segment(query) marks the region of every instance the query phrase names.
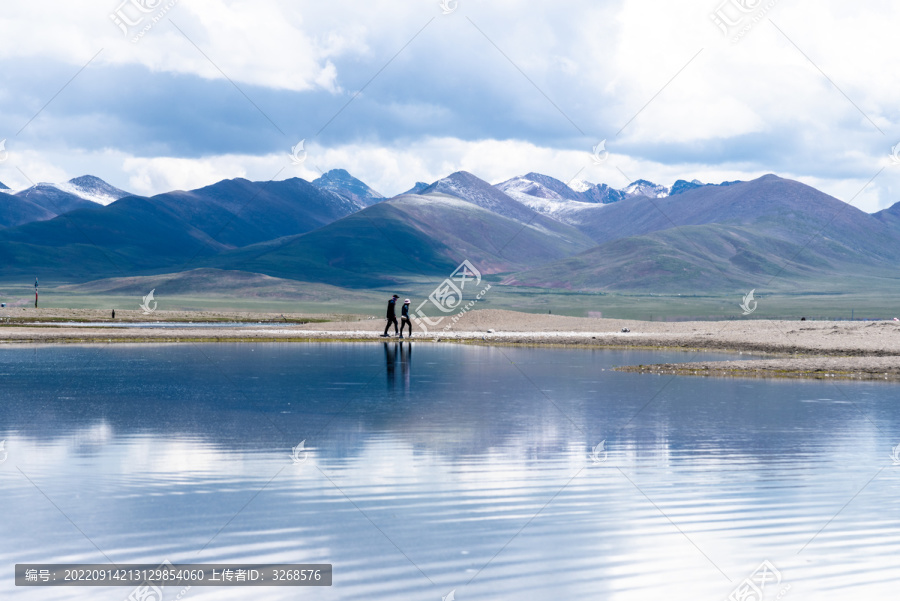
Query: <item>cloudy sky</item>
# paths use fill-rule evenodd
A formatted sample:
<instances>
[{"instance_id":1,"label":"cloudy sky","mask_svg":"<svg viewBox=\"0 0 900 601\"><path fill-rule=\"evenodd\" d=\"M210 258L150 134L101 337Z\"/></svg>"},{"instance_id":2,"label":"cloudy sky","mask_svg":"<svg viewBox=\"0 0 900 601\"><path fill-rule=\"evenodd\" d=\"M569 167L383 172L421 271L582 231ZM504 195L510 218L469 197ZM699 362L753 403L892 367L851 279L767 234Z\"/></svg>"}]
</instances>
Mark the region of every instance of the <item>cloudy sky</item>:
<instances>
[{"instance_id":1,"label":"cloudy sky","mask_svg":"<svg viewBox=\"0 0 900 601\"><path fill-rule=\"evenodd\" d=\"M331 168L345 168L388 196L463 168L493 183L531 171L622 187L639 177L670 186L676 179L734 180L774 173L806 182L870 212L900 200L900 78L896 77L896 31L900 21L900 3L879 0L858 4L828 0L617 0L522 1L424 0L329 0L92 0L88 2L6 0L0 22L0 134L8 154L0 153L0 181L16 189L35 181L59 182L88 172L140 195L194 188L235 176L258 180L315 177ZM591 149L604 139L609 154L599 163L592 160ZM306 161L294 165L289 153L303 139Z\"/></svg>"}]
</instances>

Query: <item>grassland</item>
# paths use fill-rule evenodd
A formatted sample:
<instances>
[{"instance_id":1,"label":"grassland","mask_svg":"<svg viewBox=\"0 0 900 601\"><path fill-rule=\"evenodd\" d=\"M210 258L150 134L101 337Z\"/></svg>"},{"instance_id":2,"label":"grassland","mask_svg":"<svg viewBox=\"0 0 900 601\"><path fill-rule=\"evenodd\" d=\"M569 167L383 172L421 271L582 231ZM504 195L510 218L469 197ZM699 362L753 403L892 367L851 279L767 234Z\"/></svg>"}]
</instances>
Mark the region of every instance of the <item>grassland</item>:
<instances>
[{"instance_id":1,"label":"grassland","mask_svg":"<svg viewBox=\"0 0 900 601\"><path fill-rule=\"evenodd\" d=\"M740 306L744 292L728 296L705 295L608 294L497 285L500 278L486 277L493 287L477 304L477 309L507 309L529 313L547 313L579 317L597 317L651 321L763 319L887 319L900 315L900 292L887 287L853 291L774 293L757 290L755 294L756 311L745 317ZM155 296L159 309L169 311L232 311L270 313L333 314L337 313L382 316L386 300L394 293L412 298L414 308L432 292L436 281L414 281L390 287L361 290L275 279L275 284L267 286L243 285L193 291L177 285L174 292L168 292L165 285L156 286ZM157 284L152 281L137 281L130 289L106 292L84 292L63 282L41 282L40 306L47 308L96 309L105 311L138 309L144 295ZM8 303L4 313L10 316L23 307L34 307L34 286L17 282L0 283L0 302Z\"/></svg>"}]
</instances>

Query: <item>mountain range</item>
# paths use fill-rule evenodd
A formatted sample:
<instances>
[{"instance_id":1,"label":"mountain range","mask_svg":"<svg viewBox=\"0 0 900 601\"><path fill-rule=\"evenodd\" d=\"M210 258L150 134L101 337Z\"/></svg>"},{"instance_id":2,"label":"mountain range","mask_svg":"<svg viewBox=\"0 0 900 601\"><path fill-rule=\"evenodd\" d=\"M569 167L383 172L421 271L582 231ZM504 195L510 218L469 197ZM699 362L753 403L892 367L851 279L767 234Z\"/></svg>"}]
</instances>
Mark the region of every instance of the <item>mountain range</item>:
<instances>
[{"instance_id":1,"label":"mountain range","mask_svg":"<svg viewBox=\"0 0 900 601\"><path fill-rule=\"evenodd\" d=\"M61 184L53 184L41 183L20 191L14 191L0 182L0 227L11 227L35 221L44 221L76 209L109 204L130 194L120 190L93 176L82 176Z\"/></svg>"},{"instance_id":2,"label":"mountain range","mask_svg":"<svg viewBox=\"0 0 900 601\"><path fill-rule=\"evenodd\" d=\"M429 184L420 182L404 193L388 199L343 169L335 169L310 182L298 178L264 183L232 178L192 191L174 191L150 197L134 196L89 175L61 184L39 184L18 192L0 187L0 277L6 280L38 275L72 283L145 275L176 274L195 269L225 270L352 288L375 287L417 278L445 278L464 258L505 285L596 291L728 293L768 284L787 290L819 290L867 277L891 280L900 257L900 203L871 215L804 184L770 174L751 181L713 184L678 179L670 188L639 179L623 189L582 181L566 182L534 172L492 185L467 172L457 172Z\"/></svg>"}]
</instances>

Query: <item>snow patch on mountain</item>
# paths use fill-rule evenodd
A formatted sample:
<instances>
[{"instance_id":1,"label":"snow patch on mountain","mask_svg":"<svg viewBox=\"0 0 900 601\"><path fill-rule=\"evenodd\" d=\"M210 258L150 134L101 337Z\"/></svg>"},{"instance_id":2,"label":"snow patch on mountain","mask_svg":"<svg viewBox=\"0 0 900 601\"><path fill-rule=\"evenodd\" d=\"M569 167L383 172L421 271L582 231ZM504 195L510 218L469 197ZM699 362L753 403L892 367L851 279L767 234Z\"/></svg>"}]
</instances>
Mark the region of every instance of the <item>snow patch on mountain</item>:
<instances>
[{"instance_id":1,"label":"snow patch on mountain","mask_svg":"<svg viewBox=\"0 0 900 601\"><path fill-rule=\"evenodd\" d=\"M615 189L604 183L594 185L583 192L582 196L585 201L593 203L605 204L609 204L617 202L627 197L626 193L620 190Z\"/></svg>"},{"instance_id":2,"label":"snow patch on mountain","mask_svg":"<svg viewBox=\"0 0 900 601\"><path fill-rule=\"evenodd\" d=\"M560 194L550 189L541 183L527 179L523 177L518 177L496 185L495 187L519 201L519 196L513 196L513 194L545 199L560 200L565 200Z\"/></svg>"},{"instance_id":3,"label":"snow patch on mountain","mask_svg":"<svg viewBox=\"0 0 900 601\"><path fill-rule=\"evenodd\" d=\"M326 190L345 197L364 207L374 204L384 199L382 195L343 169L332 169L310 183L322 190Z\"/></svg>"},{"instance_id":4,"label":"snow patch on mountain","mask_svg":"<svg viewBox=\"0 0 900 601\"><path fill-rule=\"evenodd\" d=\"M461 171L453 174L436 182L423 191L423 194L438 192L458 197L501 215L529 224L533 219L534 213L505 193L468 172Z\"/></svg>"},{"instance_id":5,"label":"snow patch on mountain","mask_svg":"<svg viewBox=\"0 0 900 601\"><path fill-rule=\"evenodd\" d=\"M423 190L423 196L432 198L438 195L447 195L460 198L474 205L521 223L525 227L558 238L563 238L571 233L559 227L565 222L561 219L549 218L517 199L522 198L533 201L537 197L512 190L513 194L509 194L465 171L460 171L440 180ZM543 182L531 182L537 185L529 189L552 197L555 191L550 188L565 187L563 183L543 175ZM573 202L571 201L556 201L548 199L552 202Z\"/></svg>"},{"instance_id":6,"label":"snow patch on mountain","mask_svg":"<svg viewBox=\"0 0 900 601\"><path fill-rule=\"evenodd\" d=\"M558 220L574 225L579 221L578 214L583 211L636 197L663 198L684 193L693 189L710 185L695 179L691 181L677 180L672 187L667 187L642 179L637 180L622 189L616 189L602 183L595 184L585 180L573 180L566 184L551 177L535 173L524 174L493 186L512 198L534 210ZM728 185L728 181L718 185Z\"/></svg>"},{"instance_id":7,"label":"snow patch on mountain","mask_svg":"<svg viewBox=\"0 0 900 601\"><path fill-rule=\"evenodd\" d=\"M439 204L475 213L495 213L497 212L451 194L432 191L426 195L410 194L401 194L386 202L408 205L432 205ZM519 196L536 205L531 207L539 212L548 213L540 210L540 200L525 194L514 192L509 196L517 201ZM558 232L552 232L538 223L522 223L525 227L548 235L559 236ZM555 214L547 215L567 224L565 213L559 215ZM556 201L544 201L548 203L563 204Z\"/></svg>"},{"instance_id":8,"label":"snow patch on mountain","mask_svg":"<svg viewBox=\"0 0 900 601\"><path fill-rule=\"evenodd\" d=\"M107 205L120 199L131 195L131 193L117 188L97 177L89 175L85 175L77 178L73 178L64 184L58 184L57 187L63 191L68 192L86 200L92 201L102 205Z\"/></svg>"},{"instance_id":9,"label":"snow patch on mountain","mask_svg":"<svg viewBox=\"0 0 900 601\"><path fill-rule=\"evenodd\" d=\"M491 194L487 194L477 186L471 185L467 178L459 177L457 173L445 178L439 180L430 186L429 192L439 192L462 198L490 210L500 208L497 198Z\"/></svg>"},{"instance_id":10,"label":"snow patch on mountain","mask_svg":"<svg viewBox=\"0 0 900 601\"><path fill-rule=\"evenodd\" d=\"M584 212L601 209L607 205L595 203L561 199L546 198L531 195L527 193L512 189L508 189L505 193L516 200L537 212L569 225L577 225L581 223Z\"/></svg>"},{"instance_id":11,"label":"snow patch on mountain","mask_svg":"<svg viewBox=\"0 0 900 601\"><path fill-rule=\"evenodd\" d=\"M102 205L107 205L132 194L115 187L95 176L85 175L68 181L64 183L52 183L42 182L35 185L12 191L18 196L27 198L30 192L40 193L52 196L56 193L68 194L78 198Z\"/></svg>"},{"instance_id":12,"label":"snow patch on mountain","mask_svg":"<svg viewBox=\"0 0 900 601\"><path fill-rule=\"evenodd\" d=\"M364 209L369 205L354 195L343 194L336 191L322 188L324 189L318 189L320 193L332 199L332 204L336 207L340 207L340 211L348 215Z\"/></svg>"},{"instance_id":13,"label":"snow patch on mountain","mask_svg":"<svg viewBox=\"0 0 900 601\"><path fill-rule=\"evenodd\" d=\"M583 180L573 180L566 184L559 180L536 173L531 173L516 177L496 185L495 187L507 193L516 192L546 199L593 204L607 204L617 202L632 195L625 191L612 188L605 184L596 184ZM635 187L636 194L645 188ZM520 197L514 197L521 202ZM572 206L577 209L577 204Z\"/></svg>"},{"instance_id":14,"label":"snow patch on mountain","mask_svg":"<svg viewBox=\"0 0 900 601\"><path fill-rule=\"evenodd\" d=\"M687 191L708 185L696 179L689 182L685 180L677 180L669 190L669 196L671 196L683 193Z\"/></svg>"},{"instance_id":15,"label":"snow patch on mountain","mask_svg":"<svg viewBox=\"0 0 900 601\"><path fill-rule=\"evenodd\" d=\"M669 195L669 188L641 179L630 184L622 190L629 196L643 196L651 198L663 198Z\"/></svg>"},{"instance_id":16,"label":"snow patch on mountain","mask_svg":"<svg viewBox=\"0 0 900 601\"><path fill-rule=\"evenodd\" d=\"M480 212L488 210L484 208L455 196L442 193L432 193L426 196L415 194L408 194L404 193L391 199L387 202L392 204L397 203L411 205L432 205L439 204L456 208L461 209Z\"/></svg>"},{"instance_id":17,"label":"snow patch on mountain","mask_svg":"<svg viewBox=\"0 0 900 601\"><path fill-rule=\"evenodd\" d=\"M575 179L569 182L568 186L575 192L582 193L591 188L596 184L582 180Z\"/></svg>"},{"instance_id":18,"label":"snow patch on mountain","mask_svg":"<svg viewBox=\"0 0 900 601\"><path fill-rule=\"evenodd\" d=\"M579 194L562 181L555 178L538 173L532 172L520 178L539 185L544 189L552 191L558 198L578 201L582 200Z\"/></svg>"}]
</instances>

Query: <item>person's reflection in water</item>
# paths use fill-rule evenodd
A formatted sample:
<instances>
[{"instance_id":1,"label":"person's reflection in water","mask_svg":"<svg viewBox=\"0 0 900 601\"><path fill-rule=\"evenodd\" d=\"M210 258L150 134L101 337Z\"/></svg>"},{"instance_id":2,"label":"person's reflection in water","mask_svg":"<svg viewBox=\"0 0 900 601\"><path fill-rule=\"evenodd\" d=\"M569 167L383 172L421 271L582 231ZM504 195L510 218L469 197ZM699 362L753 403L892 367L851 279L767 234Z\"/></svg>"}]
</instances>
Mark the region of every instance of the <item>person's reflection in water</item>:
<instances>
[{"instance_id":1,"label":"person's reflection in water","mask_svg":"<svg viewBox=\"0 0 900 601\"><path fill-rule=\"evenodd\" d=\"M397 377L396 368L398 357L398 346L399 348L399 357L401 369L403 392L408 394L410 385L411 343L397 342L388 343L384 343L386 365L387 387L391 393L396 389Z\"/></svg>"},{"instance_id":2,"label":"person's reflection in water","mask_svg":"<svg viewBox=\"0 0 900 601\"><path fill-rule=\"evenodd\" d=\"M395 388L396 384L396 373L397 351L397 343L383 342L384 345L386 364L387 386L388 390L392 392Z\"/></svg>"},{"instance_id":3,"label":"person's reflection in water","mask_svg":"<svg viewBox=\"0 0 900 601\"><path fill-rule=\"evenodd\" d=\"M401 373L403 381L403 389L405 394L409 394L410 384L410 378L411 356L412 343L404 343L400 342L400 355Z\"/></svg>"}]
</instances>

